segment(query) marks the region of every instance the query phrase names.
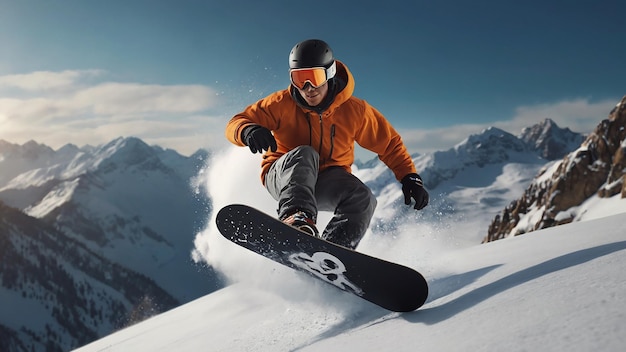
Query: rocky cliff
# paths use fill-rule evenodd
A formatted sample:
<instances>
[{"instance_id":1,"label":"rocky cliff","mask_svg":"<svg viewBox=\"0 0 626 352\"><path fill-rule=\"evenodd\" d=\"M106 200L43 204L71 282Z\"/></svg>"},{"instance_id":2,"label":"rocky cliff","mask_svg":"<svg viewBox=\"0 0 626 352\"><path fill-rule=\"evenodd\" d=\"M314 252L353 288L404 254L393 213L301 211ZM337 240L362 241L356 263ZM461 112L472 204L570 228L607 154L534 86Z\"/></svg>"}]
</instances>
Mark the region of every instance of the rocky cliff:
<instances>
[{"instance_id":1,"label":"rocky cliff","mask_svg":"<svg viewBox=\"0 0 626 352\"><path fill-rule=\"evenodd\" d=\"M583 142L580 147L557 162L549 164L543 168L524 193L522 197L512 203L493 219L483 242L493 241L503 238L574 221L577 214L575 209L592 196L604 198L612 197L621 194L622 198L626 197L626 140L626 95L610 113Z\"/></svg>"}]
</instances>

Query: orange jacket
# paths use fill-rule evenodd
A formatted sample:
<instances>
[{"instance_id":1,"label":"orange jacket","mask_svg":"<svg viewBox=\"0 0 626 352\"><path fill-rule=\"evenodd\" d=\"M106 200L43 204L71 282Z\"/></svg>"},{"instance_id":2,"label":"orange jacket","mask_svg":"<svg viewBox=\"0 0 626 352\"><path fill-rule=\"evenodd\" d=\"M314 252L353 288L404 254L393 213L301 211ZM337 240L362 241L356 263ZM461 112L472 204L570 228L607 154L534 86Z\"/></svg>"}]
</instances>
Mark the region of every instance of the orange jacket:
<instances>
[{"instance_id":1,"label":"orange jacket","mask_svg":"<svg viewBox=\"0 0 626 352\"><path fill-rule=\"evenodd\" d=\"M416 173L416 169L410 156L399 135L383 115L365 101L352 96L355 83L352 75L344 64L337 60L337 76L347 84L339 91L330 106L320 114L297 103L291 96L293 87L276 92L247 107L244 111L236 115L228 122L225 133L228 140L239 146L245 145L241 139L241 131L248 125L261 125L272 131L277 143L277 152L266 151L263 157L261 177L262 183L271 164L287 152L301 145L311 145L320 153L320 171L332 166L341 166L350 172L354 159L354 142L378 155L381 160L393 171L396 178L400 180L409 173Z\"/></svg>"}]
</instances>

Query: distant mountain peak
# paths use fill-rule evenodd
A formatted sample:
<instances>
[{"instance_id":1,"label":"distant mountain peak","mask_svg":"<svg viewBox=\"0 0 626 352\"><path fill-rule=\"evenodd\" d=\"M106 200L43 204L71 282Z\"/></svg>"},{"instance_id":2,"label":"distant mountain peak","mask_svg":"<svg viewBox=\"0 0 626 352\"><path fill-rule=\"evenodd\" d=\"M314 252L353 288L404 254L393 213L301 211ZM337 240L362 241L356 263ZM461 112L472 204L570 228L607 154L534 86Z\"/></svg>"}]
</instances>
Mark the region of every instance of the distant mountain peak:
<instances>
[{"instance_id":1,"label":"distant mountain peak","mask_svg":"<svg viewBox=\"0 0 626 352\"><path fill-rule=\"evenodd\" d=\"M578 147L583 141L585 137L583 134L573 132L568 128L560 128L552 119L546 118L541 122L530 127L524 128L518 137L528 145L532 149L538 152L540 156L548 160L555 160L560 158L572 150Z\"/></svg>"},{"instance_id":2,"label":"distant mountain peak","mask_svg":"<svg viewBox=\"0 0 626 352\"><path fill-rule=\"evenodd\" d=\"M454 149L456 152L460 162L465 165L477 165L481 167L488 164L498 163L510 160L513 153L522 153L526 151L526 146L515 136L510 133L496 127L490 127L485 129L481 133L471 135L462 142L456 145Z\"/></svg>"},{"instance_id":3,"label":"distant mountain peak","mask_svg":"<svg viewBox=\"0 0 626 352\"><path fill-rule=\"evenodd\" d=\"M478 134L473 134L469 136L463 141L456 145L456 148L475 148L483 146L485 142L489 141L493 141L500 140L507 138L515 138L512 134L496 127L491 126L484 129Z\"/></svg>"},{"instance_id":4,"label":"distant mountain peak","mask_svg":"<svg viewBox=\"0 0 626 352\"><path fill-rule=\"evenodd\" d=\"M40 144L32 140L30 140L22 145L14 144L2 140L0 143L0 154L5 154L11 157L26 158L31 160L40 159L45 159L49 157L55 153L53 149L43 144Z\"/></svg>"},{"instance_id":5,"label":"distant mountain peak","mask_svg":"<svg viewBox=\"0 0 626 352\"><path fill-rule=\"evenodd\" d=\"M146 149L151 149L145 142L138 138L134 137L119 137L101 146L100 150L105 150L116 151L125 148Z\"/></svg>"}]
</instances>

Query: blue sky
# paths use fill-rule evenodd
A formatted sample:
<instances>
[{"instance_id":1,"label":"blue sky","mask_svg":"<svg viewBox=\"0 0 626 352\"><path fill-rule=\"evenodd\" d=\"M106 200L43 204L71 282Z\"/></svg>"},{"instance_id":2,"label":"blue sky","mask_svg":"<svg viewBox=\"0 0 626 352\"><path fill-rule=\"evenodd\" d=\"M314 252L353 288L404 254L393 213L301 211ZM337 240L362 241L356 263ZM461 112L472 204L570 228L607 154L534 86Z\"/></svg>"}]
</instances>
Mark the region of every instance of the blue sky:
<instances>
[{"instance_id":1,"label":"blue sky","mask_svg":"<svg viewBox=\"0 0 626 352\"><path fill-rule=\"evenodd\" d=\"M378 108L401 132L412 153L446 149L488 126L496 126L514 133L547 117L578 132L590 132L626 92L626 28L624 24L625 2L616 0L600 1L407 1L319 1L306 3L290 1L179 1L0 0L0 138L19 144L32 139L57 148L69 142L79 145L104 143L119 136L133 136L188 154L201 147L216 149L227 145L222 133L225 124L232 115L263 96L288 85L287 60L291 47L302 39L319 38L329 42L337 58L346 63L356 77L356 95Z\"/></svg>"}]
</instances>

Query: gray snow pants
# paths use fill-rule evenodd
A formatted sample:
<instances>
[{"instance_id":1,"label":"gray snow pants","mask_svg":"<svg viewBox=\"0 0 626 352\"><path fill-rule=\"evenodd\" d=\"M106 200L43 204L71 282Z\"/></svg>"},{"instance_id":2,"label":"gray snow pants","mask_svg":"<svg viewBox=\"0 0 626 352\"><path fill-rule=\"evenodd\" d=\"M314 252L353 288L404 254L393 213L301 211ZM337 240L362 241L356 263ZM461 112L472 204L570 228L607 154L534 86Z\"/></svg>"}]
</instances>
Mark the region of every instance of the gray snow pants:
<instances>
[{"instance_id":1,"label":"gray snow pants","mask_svg":"<svg viewBox=\"0 0 626 352\"><path fill-rule=\"evenodd\" d=\"M341 167L331 167L319 173L319 156L316 150L310 146L299 146L284 155L273 163L265 177L265 186L273 198L278 201L278 219L283 219L297 211L304 211L316 219L318 211L329 211L335 214L322 233L322 238L334 243L353 249L357 246L364 235L369 225L377 203L376 199L369 188L356 177Z\"/></svg>"}]
</instances>

